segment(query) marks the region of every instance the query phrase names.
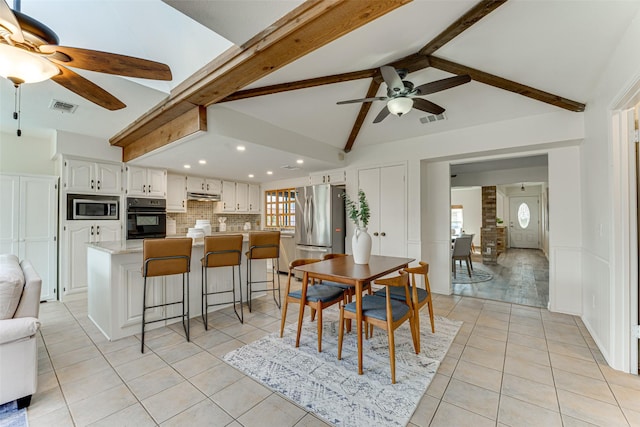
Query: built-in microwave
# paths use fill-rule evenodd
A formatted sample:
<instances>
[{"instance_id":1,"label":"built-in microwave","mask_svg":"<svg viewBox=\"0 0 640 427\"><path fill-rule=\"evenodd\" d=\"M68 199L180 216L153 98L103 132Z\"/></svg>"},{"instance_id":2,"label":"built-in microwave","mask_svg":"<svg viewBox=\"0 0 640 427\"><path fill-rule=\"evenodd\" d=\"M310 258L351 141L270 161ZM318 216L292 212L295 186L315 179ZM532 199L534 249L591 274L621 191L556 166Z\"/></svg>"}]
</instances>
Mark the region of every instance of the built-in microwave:
<instances>
[{"instance_id":1,"label":"built-in microwave","mask_svg":"<svg viewBox=\"0 0 640 427\"><path fill-rule=\"evenodd\" d=\"M69 199L68 219L75 220L119 220L119 203L118 198L95 198L82 195L77 195Z\"/></svg>"}]
</instances>

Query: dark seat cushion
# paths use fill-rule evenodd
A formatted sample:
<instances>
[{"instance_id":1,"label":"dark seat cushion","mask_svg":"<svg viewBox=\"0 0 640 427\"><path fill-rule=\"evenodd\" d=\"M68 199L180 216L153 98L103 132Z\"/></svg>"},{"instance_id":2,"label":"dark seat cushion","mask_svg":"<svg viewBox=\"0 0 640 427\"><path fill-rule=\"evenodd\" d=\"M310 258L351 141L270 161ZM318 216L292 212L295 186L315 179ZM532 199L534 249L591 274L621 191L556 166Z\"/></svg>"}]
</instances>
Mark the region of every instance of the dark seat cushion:
<instances>
[{"instance_id":1,"label":"dark seat cushion","mask_svg":"<svg viewBox=\"0 0 640 427\"><path fill-rule=\"evenodd\" d=\"M406 301L406 296L404 288L398 287L390 288L391 295L390 293L391 298L397 300L402 301ZM421 288L417 288L418 303L422 303L426 299L428 295L427 291ZM374 293L375 296L386 298L386 287ZM410 288L410 294L414 291Z\"/></svg>"},{"instance_id":2,"label":"dark seat cushion","mask_svg":"<svg viewBox=\"0 0 640 427\"><path fill-rule=\"evenodd\" d=\"M386 297L385 299L373 296L365 295L362 300L363 317L364 316L382 320L387 320L386 311ZM392 299L391 302L393 321L396 321L405 315L409 311L409 307L405 304L397 300ZM355 313L356 311L356 302L348 303L344 308L346 310Z\"/></svg>"},{"instance_id":3,"label":"dark seat cushion","mask_svg":"<svg viewBox=\"0 0 640 427\"><path fill-rule=\"evenodd\" d=\"M321 301L322 302L327 302L338 299L341 299L343 295L343 290L336 287L328 286L321 284L309 286L307 288L307 294L306 296L308 301L315 302ZM297 299L301 299L301 290L297 290L289 293L289 296Z\"/></svg>"}]
</instances>

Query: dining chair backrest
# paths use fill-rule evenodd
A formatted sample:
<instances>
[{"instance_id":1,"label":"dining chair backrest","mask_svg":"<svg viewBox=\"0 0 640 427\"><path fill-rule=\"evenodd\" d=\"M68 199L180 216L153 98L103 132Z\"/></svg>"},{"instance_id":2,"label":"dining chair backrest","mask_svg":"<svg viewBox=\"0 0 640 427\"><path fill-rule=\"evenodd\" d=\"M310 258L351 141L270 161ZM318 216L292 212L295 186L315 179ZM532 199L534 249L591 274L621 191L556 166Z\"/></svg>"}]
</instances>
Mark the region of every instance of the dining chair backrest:
<instances>
[{"instance_id":1,"label":"dining chair backrest","mask_svg":"<svg viewBox=\"0 0 640 427\"><path fill-rule=\"evenodd\" d=\"M471 244L472 240L470 235L468 236L460 237L456 238L454 242L453 251L452 256L465 256L470 254L471 248Z\"/></svg>"},{"instance_id":2,"label":"dining chair backrest","mask_svg":"<svg viewBox=\"0 0 640 427\"><path fill-rule=\"evenodd\" d=\"M344 257L348 256L347 254L337 253L333 253L329 254L325 254L323 257L323 260L327 260L335 258Z\"/></svg>"}]
</instances>

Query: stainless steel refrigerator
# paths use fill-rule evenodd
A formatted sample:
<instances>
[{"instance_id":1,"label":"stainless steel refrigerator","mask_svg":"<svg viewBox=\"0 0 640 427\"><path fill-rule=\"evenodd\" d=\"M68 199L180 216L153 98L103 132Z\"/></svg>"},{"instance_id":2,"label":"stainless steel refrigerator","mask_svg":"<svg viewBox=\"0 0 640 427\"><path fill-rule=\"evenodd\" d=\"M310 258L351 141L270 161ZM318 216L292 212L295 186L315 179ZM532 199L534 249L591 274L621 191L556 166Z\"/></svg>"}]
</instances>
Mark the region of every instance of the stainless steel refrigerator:
<instances>
[{"instance_id":1,"label":"stainless steel refrigerator","mask_svg":"<svg viewBox=\"0 0 640 427\"><path fill-rule=\"evenodd\" d=\"M329 253L344 253L345 237L345 188L326 184L311 186L296 188L295 234L296 244L296 258L310 258L319 259Z\"/></svg>"}]
</instances>

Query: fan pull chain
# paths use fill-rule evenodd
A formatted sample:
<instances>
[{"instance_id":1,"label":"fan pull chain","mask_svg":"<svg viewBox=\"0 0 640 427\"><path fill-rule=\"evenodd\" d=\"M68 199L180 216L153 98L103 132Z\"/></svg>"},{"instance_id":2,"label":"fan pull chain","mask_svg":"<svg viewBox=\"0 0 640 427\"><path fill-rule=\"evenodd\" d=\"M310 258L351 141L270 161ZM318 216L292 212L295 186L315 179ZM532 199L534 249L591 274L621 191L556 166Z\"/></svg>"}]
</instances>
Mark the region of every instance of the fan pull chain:
<instances>
[{"instance_id":1,"label":"fan pull chain","mask_svg":"<svg viewBox=\"0 0 640 427\"><path fill-rule=\"evenodd\" d=\"M14 105L14 109L13 118L18 121L17 136L20 137L22 133L20 128L21 110L21 86L15 83Z\"/></svg>"}]
</instances>

